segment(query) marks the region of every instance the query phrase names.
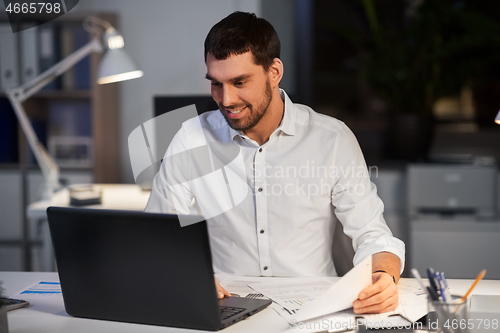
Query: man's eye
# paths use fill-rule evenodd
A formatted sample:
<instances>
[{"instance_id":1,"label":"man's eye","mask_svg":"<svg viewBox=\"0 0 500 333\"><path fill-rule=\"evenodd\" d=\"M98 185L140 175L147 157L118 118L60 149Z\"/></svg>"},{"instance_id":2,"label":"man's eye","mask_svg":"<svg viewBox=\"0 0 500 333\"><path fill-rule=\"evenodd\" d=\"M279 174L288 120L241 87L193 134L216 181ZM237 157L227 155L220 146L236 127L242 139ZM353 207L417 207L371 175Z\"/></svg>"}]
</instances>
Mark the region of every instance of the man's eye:
<instances>
[{"instance_id":1,"label":"man's eye","mask_svg":"<svg viewBox=\"0 0 500 333\"><path fill-rule=\"evenodd\" d=\"M244 85L245 82L241 81L237 82L235 82L235 86L240 86Z\"/></svg>"},{"instance_id":2,"label":"man's eye","mask_svg":"<svg viewBox=\"0 0 500 333\"><path fill-rule=\"evenodd\" d=\"M219 87L221 86L221 83L212 81L211 84L212 86Z\"/></svg>"}]
</instances>

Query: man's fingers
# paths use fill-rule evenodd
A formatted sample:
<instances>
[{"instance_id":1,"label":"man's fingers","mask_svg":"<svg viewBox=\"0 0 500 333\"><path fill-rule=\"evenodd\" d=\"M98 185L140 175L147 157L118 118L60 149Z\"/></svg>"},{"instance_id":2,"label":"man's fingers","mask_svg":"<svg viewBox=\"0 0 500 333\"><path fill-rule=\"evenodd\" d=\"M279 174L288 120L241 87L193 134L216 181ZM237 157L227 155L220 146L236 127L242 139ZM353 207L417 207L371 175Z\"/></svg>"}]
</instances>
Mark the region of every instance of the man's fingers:
<instances>
[{"instance_id":1,"label":"man's fingers","mask_svg":"<svg viewBox=\"0 0 500 333\"><path fill-rule=\"evenodd\" d=\"M367 299L363 300L356 300L353 304L353 308L355 313L364 313L365 309L370 309L375 306L377 309L384 309L392 304L396 304L397 305L399 298L397 293L393 293L389 291L385 291L375 295Z\"/></svg>"},{"instance_id":2,"label":"man's fingers","mask_svg":"<svg viewBox=\"0 0 500 333\"><path fill-rule=\"evenodd\" d=\"M378 273L383 275L381 275L376 278L378 278L374 283L363 290L362 290L358 296L359 299L362 300L372 297L372 296L381 292L386 289L392 284L394 285L393 281L389 275L384 273Z\"/></svg>"},{"instance_id":3,"label":"man's fingers","mask_svg":"<svg viewBox=\"0 0 500 333\"><path fill-rule=\"evenodd\" d=\"M379 276L376 275L374 284L364 289L359 295L359 299L353 303L353 308L355 313L380 313L394 310L397 306L399 301L399 297L397 287L393 282L391 278L388 274L383 273Z\"/></svg>"},{"instance_id":4,"label":"man's fingers","mask_svg":"<svg viewBox=\"0 0 500 333\"><path fill-rule=\"evenodd\" d=\"M225 297L231 297L231 294L222 287L214 276L215 284L216 286L217 296L220 300L221 299Z\"/></svg>"},{"instance_id":5,"label":"man's fingers","mask_svg":"<svg viewBox=\"0 0 500 333\"><path fill-rule=\"evenodd\" d=\"M398 304L398 298L394 296L392 296L380 303L376 304L369 305L364 307L356 308L354 310L355 313L371 314L376 313L381 313L386 312L393 311L397 308Z\"/></svg>"}]
</instances>

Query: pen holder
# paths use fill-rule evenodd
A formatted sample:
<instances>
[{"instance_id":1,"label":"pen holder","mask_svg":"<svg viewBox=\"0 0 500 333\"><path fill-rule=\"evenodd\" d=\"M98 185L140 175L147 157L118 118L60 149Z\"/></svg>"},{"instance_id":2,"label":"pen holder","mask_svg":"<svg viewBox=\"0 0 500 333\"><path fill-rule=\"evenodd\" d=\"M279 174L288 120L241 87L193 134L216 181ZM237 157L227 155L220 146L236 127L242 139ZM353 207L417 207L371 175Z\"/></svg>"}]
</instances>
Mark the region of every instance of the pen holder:
<instances>
[{"instance_id":1,"label":"pen holder","mask_svg":"<svg viewBox=\"0 0 500 333\"><path fill-rule=\"evenodd\" d=\"M438 333L469 333L468 324L468 311L467 302L450 302L432 301L428 300L428 314L427 316L428 320L427 324L430 331Z\"/></svg>"}]
</instances>

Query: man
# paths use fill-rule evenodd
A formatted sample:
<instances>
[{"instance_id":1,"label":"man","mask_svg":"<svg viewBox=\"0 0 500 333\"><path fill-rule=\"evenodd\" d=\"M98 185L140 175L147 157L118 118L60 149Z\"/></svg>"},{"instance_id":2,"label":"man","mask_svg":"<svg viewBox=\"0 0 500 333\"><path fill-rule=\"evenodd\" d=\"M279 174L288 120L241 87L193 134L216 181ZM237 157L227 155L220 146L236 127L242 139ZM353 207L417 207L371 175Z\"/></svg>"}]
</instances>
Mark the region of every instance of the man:
<instances>
[{"instance_id":1,"label":"man","mask_svg":"<svg viewBox=\"0 0 500 333\"><path fill-rule=\"evenodd\" d=\"M151 195L146 210L153 212L175 212L186 215L195 206L199 212L212 210L217 201L208 205L209 197L224 198L216 182L206 181L206 185L200 186L184 180L191 178L184 174L178 179L171 171L172 157L181 152L195 149L205 142L218 142L237 146L245 174L241 176L249 186L251 193L229 209L220 209L221 214L213 214L207 219L215 273L222 271L234 274L272 276L336 276L331 253L335 216L342 222L345 233L353 239L353 246L356 251L354 263L358 263L368 256L373 255L373 284L362 291L353 305L355 313L378 313L394 310L398 304L397 282L404 266L404 243L393 237L382 216L383 206L369 177L363 156L354 136L345 124L333 118L318 114L306 106L293 104L279 85L284 71L280 56L280 41L272 25L250 13L235 12L216 24L210 31L205 41L206 78L210 81L212 95L220 110L205 113L184 123L168 148L162 167L155 178ZM191 161L176 170L186 174L194 167ZM222 183L234 178L236 173L227 168ZM219 297L230 296L216 281Z\"/></svg>"}]
</instances>

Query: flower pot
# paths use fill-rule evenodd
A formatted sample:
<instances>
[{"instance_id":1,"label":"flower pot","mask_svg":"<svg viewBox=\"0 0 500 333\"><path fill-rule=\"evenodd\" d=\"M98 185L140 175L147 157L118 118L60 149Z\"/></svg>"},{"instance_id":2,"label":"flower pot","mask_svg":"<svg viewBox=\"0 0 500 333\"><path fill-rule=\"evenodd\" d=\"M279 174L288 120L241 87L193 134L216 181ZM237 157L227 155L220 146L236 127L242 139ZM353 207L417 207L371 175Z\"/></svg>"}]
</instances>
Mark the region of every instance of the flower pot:
<instances>
[{"instance_id":1,"label":"flower pot","mask_svg":"<svg viewBox=\"0 0 500 333\"><path fill-rule=\"evenodd\" d=\"M7 333L9 332L8 328L8 324L7 311L6 307L0 307L0 333Z\"/></svg>"}]
</instances>

